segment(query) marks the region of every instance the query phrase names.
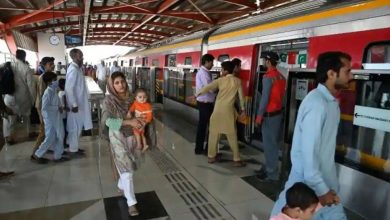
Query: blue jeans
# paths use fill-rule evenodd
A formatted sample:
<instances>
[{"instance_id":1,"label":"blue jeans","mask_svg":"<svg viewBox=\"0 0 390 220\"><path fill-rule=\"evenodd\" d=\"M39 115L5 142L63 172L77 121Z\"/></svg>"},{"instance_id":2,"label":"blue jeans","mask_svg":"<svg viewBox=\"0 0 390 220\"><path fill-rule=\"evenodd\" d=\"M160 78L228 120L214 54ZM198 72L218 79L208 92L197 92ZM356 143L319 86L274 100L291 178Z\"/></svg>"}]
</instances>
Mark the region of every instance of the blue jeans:
<instances>
[{"instance_id":1,"label":"blue jeans","mask_svg":"<svg viewBox=\"0 0 390 220\"><path fill-rule=\"evenodd\" d=\"M262 124L263 147L265 158L265 168L267 174L267 178L273 180L279 180L278 164L279 146L280 141L279 140L280 134L282 131L281 127L282 119L283 114L279 114L271 117L264 117Z\"/></svg>"}]
</instances>

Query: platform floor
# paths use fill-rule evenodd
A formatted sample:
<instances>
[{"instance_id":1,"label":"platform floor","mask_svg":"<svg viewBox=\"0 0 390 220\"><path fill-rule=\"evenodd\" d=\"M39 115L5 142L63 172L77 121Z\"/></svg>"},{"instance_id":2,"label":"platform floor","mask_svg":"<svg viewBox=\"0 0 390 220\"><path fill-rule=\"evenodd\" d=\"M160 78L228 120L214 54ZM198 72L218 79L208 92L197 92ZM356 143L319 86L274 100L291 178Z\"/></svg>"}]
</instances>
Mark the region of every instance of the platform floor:
<instances>
[{"instance_id":1,"label":"platform floor","mask_svg":"<svg viewBox=\"0 0 390 220\"><path fill-rule=\"evenodd\" d=\"M0 181L0 220L13 219L46 220L78 219L83 220L90 219L94 220L145 219L167 219L190 220L211 219L266 220L273 205L272 192L279 187L272 185L262 185L254 176L253 171L258 168L263 156L261 152L251 147L241 148L242 158L248 161L248 166L244 168L233 168L231 161L230 149L222 150L224 162L211 165L207 163L207 157L193 154L194 145L192 135L194 128L184 123L180 123L165 113L157 114L158 147L147 152L143 166L134 174L136 195L141 216L130 218L127 213L127 206L124 199L117 190L109 155L108 142L102 141L99 154L99 140L97 136L87 137L81 137L81 147L87 151L87 158L76 159L60 164L50 163L46 165L33 164L29 159L34 141L29 141L17 144L3 149L0 154L0 170L9 169L17 171L13 177ZM264 190L270 190L267 195L263 194Z\"/></svg>"}]
</instances>

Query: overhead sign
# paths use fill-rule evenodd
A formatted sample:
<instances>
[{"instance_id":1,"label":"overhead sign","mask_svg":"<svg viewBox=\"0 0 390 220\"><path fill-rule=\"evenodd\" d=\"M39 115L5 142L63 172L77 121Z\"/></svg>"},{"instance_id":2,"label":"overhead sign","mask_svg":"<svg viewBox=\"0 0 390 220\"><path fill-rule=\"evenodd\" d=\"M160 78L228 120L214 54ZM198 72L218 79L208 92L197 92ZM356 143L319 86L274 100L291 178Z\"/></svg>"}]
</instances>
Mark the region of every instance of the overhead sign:
<instances>
[{"instance_id":1,"label":"overhead sign","mask_svg":"<svg viewBox=\"0 0 390 220\"><path fill-rule=\"evenodd\" d=\"M390 132L390 110L376 108L361 106L356 105L354 111L354 115L353 124L359 126L375 129Z\"/></svg>"},{"instance_id":2,"label":"overhead sign","mask_svg":"<svg viewBox=\"0 0 390 220\"><path fill-rule=\"evenodd\" d=\"M296 89L296 97L295 95L296 100L303 100L306 95L307 95L308 91L308 80L303 79L299 79L297 80Z\"/></svg>"}]
</instances>

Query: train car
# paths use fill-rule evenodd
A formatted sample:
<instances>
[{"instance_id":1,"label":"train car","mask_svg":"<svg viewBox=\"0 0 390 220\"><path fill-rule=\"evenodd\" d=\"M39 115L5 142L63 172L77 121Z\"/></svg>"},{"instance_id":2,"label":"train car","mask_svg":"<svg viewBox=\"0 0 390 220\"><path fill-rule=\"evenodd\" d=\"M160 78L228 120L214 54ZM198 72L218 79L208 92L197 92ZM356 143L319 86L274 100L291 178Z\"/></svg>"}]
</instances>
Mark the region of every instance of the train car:
<instances>
[{"instance_id":1,"label":"train car","mask_svg":"<svg viewBox=\"0 0 390 220\"><path fill-rule=\"evenodd\" d=\"M259 97L259 90L262 72L260 55L262 51L272 50L278 53L281 59L278 68L289 79L289 68L315 68L317 56L322 52L335 50L349 53L352 57L353 69L358 70L367 67L383 69L390 69L390 2L385 0L374 0L372 1L332 1L322 5L320 1L311 1L250 17L209 30L154 44L150 48L146 48L127 54L124 58L129 60L129 70L126 74L131 75L133 88L140 87L147 87L154 101L163 103L164 109L174 111L193 123L197 123L197 109L193 97L195 86L195 78L202 54L211 53L216 59L212 71L214 79L219 76L221 62L235 58L242 59L242 71L239 76L241 78L245 96L245 102L248 119L244 125L244 134L241 141L250 143L255 146L259 146L260 135L254 126L255 113ZM385 72L381 74L368 75L371 83L354 83L350 89L343 91L340 95L341 122L336 157L340 169L348 178L340 176L340 180L346 207L350 208L369 219L390 219L390 214L386 211L390 204L387 196L390 192L390 136L389 132L377 133L363 129L355 130L353 123L355 105L362 102L363 93L366 102L374 102L374 94L380 92L390 97L388 74ZM360 180L356 184L364 197L360 203L349 189L354 180ZM372 199L365 188L368 182L377 190L369 190L376 202L366 203ZM315 87L314 79L306 80L307 91ZM376 135L381 135L382 143L373 143ZM285 118L287 124L291 125L292 118Z\"/></svg>"}]
</instances>

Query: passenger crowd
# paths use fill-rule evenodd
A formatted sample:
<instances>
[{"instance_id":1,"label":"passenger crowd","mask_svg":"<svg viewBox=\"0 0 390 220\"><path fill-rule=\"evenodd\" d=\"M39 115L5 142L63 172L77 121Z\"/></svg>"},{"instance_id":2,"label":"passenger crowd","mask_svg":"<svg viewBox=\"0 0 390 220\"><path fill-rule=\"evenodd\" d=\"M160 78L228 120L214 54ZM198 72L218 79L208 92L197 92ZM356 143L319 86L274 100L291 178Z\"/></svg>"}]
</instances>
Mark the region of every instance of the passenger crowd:
<instances>
[{"instance_id":1,"label":"passenger crowd","mask_svg":"<svg viewBox=\"0 0 390 220\"><path fill-rule=\"evenodd\" d=\"M304 99L300 105L296 121L291 152L291 160L292 166L289 177L275 204L271 214L272 220L304 219L323 219L342 220L347 219L339 196L339 186L334 158L335 157L336 139L340 115L339 103L336 98L341 89L346 89L352 80L350 55L340 52L325 52L318 57L316 73L317 77L318 87L310 92ZM242 167L246 165L240 157L237 141L237 120L245 120L245 108L241 83L239 76L242 61L236 58L231 61L226 61L221 64L221 76L213 81L210 70L213 68L214 58L211 54L204 54L201 61L202 65L196 76L196 97L199 113L199 119L196 137L195 154L207 154L209 164L221 161L222 153L217 153L219 139L222 134L226 136L233 154L233 166ZM260 102L257 107L255 124L261 126L262 140L262 147L266 163L261 165L260 169L255 171L259 180L272 183L278 181L280 176L278 167L280 143L279 139L282 128L284 97L286 89L286 80L276 67L280 58L276 52L267 51L260 54L267 71L262 77Z\"/></svg>"},{"instance_id":2,"label":"passenger crowd","mask_svg":"<svg viewBox=\"0 0 390 220\"><path fill-rule=\"evenodd\" d=\"M138 88L133 96L129 90L126 78L115 61L111 69L107 69L103 61L95 67L83 65L83 52L78 49L71 49L70 54L72 61L66 68L59 61L56 66L53 57L43 57L35 75L26 62L26 53L22 50L17 50L15 59L9 64L2 64L2 74L11 70L14 78L15 88L1 89L3 97L0 102L1 112L3 119L3 133L5 142L10 145L14 144L13 133L14 124L18 117L23 117L28 125L32 107L36 109L39 120L39 133L32 151L31 161L44 165L50 161L46 155L51 152L54 162L64 162L74 158L86 157L85 151L79 147L81 131L92 129L91 109L88 99L88 91L84 75L94 78L105 95L101 124L104 136L109 140L111 151L118 177L118 186L127 200L129 215L134 216L139 214L136 203L133 180L133 173L139 166L145 152L150 146L155 144L155 136L152 108L145 90ZM318 57L317 67L318 87L309 93L303 100L298 112L291 151L292 168L288 179L272 211L272 220L285 219L346 219L339 197L339 187L334 159L337 132L340 115L340 111L336 97L339 90L346 88L352 79L351 70L351 56L341 52L325 52ZM214 57L210 54L204 54L201 59L202 65L196 75L196 97L199 113L199 119L196 136L195 155L207 154L209 164L219 162L223 155L218 152L218 145L221 135L225 135L233 154L233 166L238 167L246 166L239 153L237 121L247 121L244 96L240 76L242 61L238 58L221 63L221 75L214 80L210 71L213 67ZM270 182L279 181L279 136L282 131L283 110L286 80L276 67L280 57L274 52L268 51L261 54L267 71L262 78L261 97L255 120L256 125L261 126L265 162L256 173L259 180ZM14 172L0 172L0 179L9 176Z\"/></svg>"}]
</instances>

